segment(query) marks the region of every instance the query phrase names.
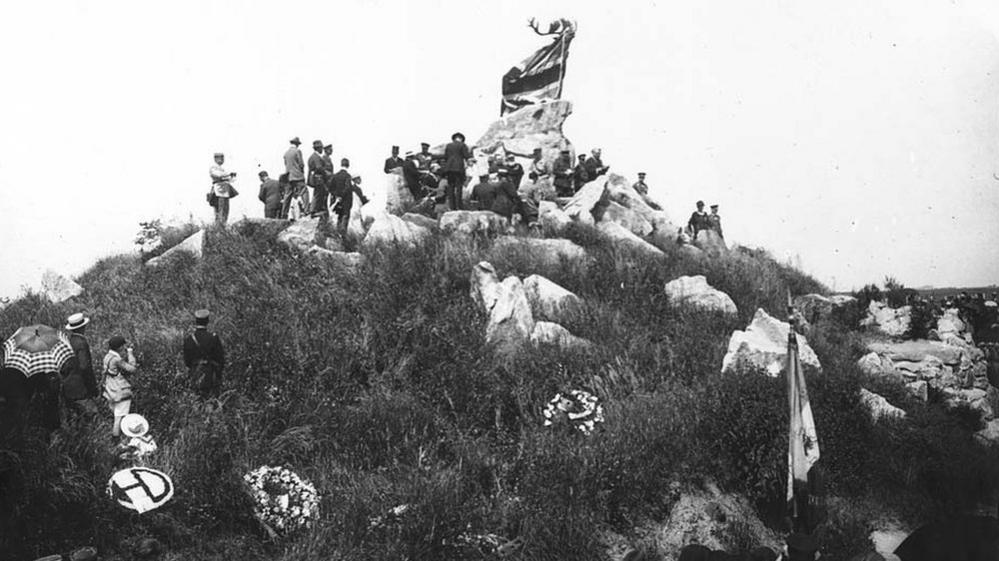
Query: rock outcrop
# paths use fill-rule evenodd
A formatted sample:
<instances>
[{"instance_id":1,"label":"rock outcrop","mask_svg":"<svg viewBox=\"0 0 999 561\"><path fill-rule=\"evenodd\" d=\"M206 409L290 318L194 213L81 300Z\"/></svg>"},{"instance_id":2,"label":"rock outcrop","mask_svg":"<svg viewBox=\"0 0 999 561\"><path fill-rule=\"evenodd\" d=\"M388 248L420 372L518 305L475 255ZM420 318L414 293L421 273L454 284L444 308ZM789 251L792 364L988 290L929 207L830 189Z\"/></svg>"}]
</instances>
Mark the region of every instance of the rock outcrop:
<instances>
[{"instance_id":1,"label":"rock outcrop","mask_svg":"<svg viewBox=\"0 0 999 561\"><path fill-rule=\"evenodd\" d=\"M542 159L550 166L559 156L562 149L572 150L572 145L564 136L562 128L565 121L572 112L572 105L569 101L559 100L546 103L526 106L503 117L492 123L481 137L472 145L477 156L481 159L496 155L514 154L526 170L534 150L540 148L542 152Z\"/></svg>"},{"instance_id":2,"label":"rock outcrop","mask_svg":"<svg viewBox=\"0 0 999 561\"><path fill-rule=\"evenodd\" d=\"M582 268L586 268L592 260L584 248L569 240L553 238L529 238L513 236L498 236L493 245L493 252L513 252L531 256L533 260L546 267L552 268L560 266L564 261L574 264Z\"/></svg>"},{"instance_id":3,"label":"rock outcrop","mask_svg":"<svg viewBox=\"0 0 999 561\"><path fill-rule=\"evenodd\" d=\"M613 222L627 229L637 236L642 237L650 235L654 230L654 226L637 212L614 201L609 201L601 216L601 222Z\"/></svg>"},{"instance_id":4,"label":"rock outcrop","mask_svg":"<svg viewBox=\"0 0 999 561\"><path fill-rule=\"evenodd\" d=\"M431 235L431 231L426 228L392 214L386 212L377 214L362 242L365 247L380 244L400 244L406 246L413 247Z\"/></svg>"},{"instance_id":5,"label":"rock outcrop","mask_svg":"<svg viewBox=\"0 0 999 561\"><path fill-rule=\"evenodd\" d=\"M365 256L357 252L350 252L331 250L317 246L312 246L306 253L313 256L343 268L351 270L355 270L365 262Z\"/></svg>"},{"instance_id":6,"label":"rock outcrop","mask_svg":"<svg viewBox=\"0 0 999 561\"><path fill-rule=\"evenodd\" d=\"M723 360L722 371L740 371L747 367L764 370L771 376L777 377L786 367L788 337L791 325L769 316L763 309L758 309L751 323L745 331L735 331L730 338L727 353ZM809 345L805 336L798 334L797 339L799 351L799 359L803 365L821 369L821 365L817 356Z\"/></svg>"},{"instance_id":7,"label":"rock outcrop","mask_svg":"<svg viewBox=\"0 0 999 561\"><path fill-rule=\"evenodd\" d=\"M592 348L592 343L586 340L572 334L564 327L560 324L546 321L537 321L531 334L530 339L532 344L536 346L550 345L555 346L561 349L575 351L583 351Z\"/></svg>"},{"instance_id":8,"label":"rock outcrop","mask_svg":"<svg viewBox=\"0 0 999 561\"><path fill-rule=\"evenodd\" d=\"M538 206L539 214L539 221L542 229L552 234L557 235L563 234L572 222L572 220L564 211L560 209L556 203L549 201L541 201Z\"/></svg>"},{"instance_id":9,"label":"rock outcrop","mask_svg":"<svg viewBox=\"0 0 999 561\"><path fill-rule=\"evenodd\" d=\"M531 338L535 325L529 302L521 280L514 276L509 276L496 286L495 300L490 312L486 328L486 343L492 345L502 354L508 354L518 349Z\"/></svg>"},{"instance_id":10,"label":"rock outcrop","mask_svg":"<svg viewBox=\"0 0 999 561\"><path fill-rule=\"evenodd\" d=\"M415 205L416 201L409 189L407 188L403 177L401 171L396 170L391 173L385 174L386 203L385 210L389 213L395 215L402 215L407 212Z\"/></svg>"},{"instance_id":11,"label":"rock outcrop","mask_svg":"<svg viewBox=\"0 0 999 561\"><path fill-rule=\"evenodd\" d=\"M582 301L577 295L546 278L537 274L526 277L523 281L524 286L534 317L539 320L562 321L578 313L582 305Z\"/></svg>"},{"instance_id":12,"label":"rock outcrop","mask_svg":"<svg viewBox=\"0 0 999 561\"><path fill-rule=\"evenodd\" d=\"M600 214L600 207L607 205L606 192L606 178L599 177L581 187L564 205L562 209L565 214L575 221L592 226L596 224L596 214Z\"/></svg>"},{"instance_id":13,"label":"rock outcrop","mask_svg":"<svg viewBox=\"0 0 999 561\"><path fill-rule=\"evenodd\" d=\"M319 218L314 219L301 219L297 220L279 234L276 240L290 248L303 252L307 251L322 241L319 229Z\"/></svg>"},{"instance_id":14,"label":"rock outcrop","mask_svg":"<svg viewBox=\"0 0 999 561\"><path fill-rule=\"evenodd\" d=\"M617 244L625 246L636 250L651 257L664 257L665 255L661 250L617 223L611 222L602 222L598 224L597 229Z\"/></svg>"},{"instance_id":15,"label":"rock outcrop","mask_svg":"<svg viewBox=\"0 0 999 561\"><path fill-rule=\"evenodd\" d=\"M60 303L70 299L83 293L83 287L74 281L62 275L51 270L46 270L42 275L40 287L40 294L54 303Z\"/></svg>"},{"instance_id":16,"label":"rock outcrop","mask_svg":"<svg viewBox=\"0 0 999 561\"><path fill-rule=\"evenodd\" d=\"M145 265L151 267L156 267L168 261L180 253L187 253L192 255L197 259L201 259L203 255L204 235L204 229L199 231L185 239L184 241L168 250L161 255L147 261Z\"/></svg>"},{"instance_id":17,"label":"rock outcrop","mask_svg":"<svg viewBox=\"0 0 999 561\"><path fill-rule=\"evenodd\" d=\"M902 409L894 406L881 396L862 388L860 390L860 399L863 405L867 408L872 420L877 421L885 419L900 419L905 418L906 412Z\"/></svg>"},{"instance_id":18,"label":"rock outcrop","mask_svg":"<svg viewBox=\"0 0 999 561\"><path fill-rule=\"evenodd\" d=\"M835 295L828 297L818 294L813 293L811 294L796 296L793 300L793 306L802 316L808 323L815 323L832 315L834 311L844 306L850 305L857 301L853 296L839 295Z\"/></svg>"},{"instance_id":19,"label":"rock outcrop","mask_svg":"<svg viewBox=\"0 0 999 561\"><path fill-rule=\"evenodd\" d=\"M686 304L709 311L716 311L733 315L737 314L737 309L733 300L725 293L710 286L703 275L683 276L666 283L664 289L666 294L673 302Z\"/></svg>"},{"instance_id":20,"label":"rock outcrop","mask_svg":"<svg viewBox=\"0 0 999 561\"><path fill-rule=\"evenodd\" d=\"M697 247L709 255L714 256L720 256L727 253L728 249L724 240L718 233L713 230L701 230L693 240L693 245Z\"/></svg>"},{"instance_id":21,"label":"rock outcrop","mask_svg":"<svg viewBox=\"0 0 999 561\"><path fill-rule=\"evenodd\" d=\"M861 321L861 325L867 327L871 328L893 337L901 337L909 330L911 319L911 306L905 306L898 308L889 308L886 303L875 301L871 301L868 308L867 316Z\"/></svg>"},{"instance_id":22,"label":"rock outcrop","mask_svg":"<svg viewBox=\"0 0 999 561\"><path fill-rule=\"evenodd\" d=\"M503 217L491 211L473 211L460 210L444 212L439 221L440 230L446 233L454 233L466 235L476 234L495 235L505 233L509 227L509 222Z\"/></svg>"}]
</instances>

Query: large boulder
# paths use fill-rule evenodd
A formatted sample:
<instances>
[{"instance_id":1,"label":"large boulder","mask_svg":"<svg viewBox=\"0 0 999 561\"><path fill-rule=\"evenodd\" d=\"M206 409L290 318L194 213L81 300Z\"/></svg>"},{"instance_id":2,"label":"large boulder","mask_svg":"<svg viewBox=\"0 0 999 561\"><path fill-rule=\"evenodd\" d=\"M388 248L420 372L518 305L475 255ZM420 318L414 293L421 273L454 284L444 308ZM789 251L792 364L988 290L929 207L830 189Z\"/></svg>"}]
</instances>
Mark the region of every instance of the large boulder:
<instances>
[{"instance_id":1,"label":"large boulder","mask_svg":"<svg viewBox=\"0 0 999 561\"><path fill-rule=\"evenodd\" d=\"M495 301L489 313L489 317L486 329L486 343L492 346L501 354L511 354L520 348L529 341L534 330L535 323L523 284L517 276L509 276L497 285Z\"/></svg>"},{"instance_id":2,"label":"large boulder","mask_svg":"<svg viewBox=\"0 0 999 561\"><path fill-rule=\"evenodd\" d=\"M431 231L435 231L439 228L439 224L437 220L421 214L411 213L406 213L401 216L403 220Z\"/></svg>"},{"instance_id":3,"label":"large boulder","mask_svg":"<svg viewBox=\"0 0 999 561\"><path fill-rule=\"evenodd\" d=\"M495 235L505 233L510 226L508 220L492 211L473 211L459 210L444 212L439 221L440 230L446 233L454 233L467 235L476 234Z\"/></svg>"},{"instance_id":4,"label":"large boulder","mask_svg":"<svg viewBox=\"0 0 999 561\"><path fill-rule=\"evenodd\" d=\"M542 152L542 160L550 166L559 156L562 149L572 150L572 145L565 137L562 131L563 124L572 111L572 104L564 99L541 104L525 106L493 122L486 131L474 144L477 157L481 160L499 154L513 154L518 157L518 161L527 169L533 151L539 147Z\"/></svg>"},{"instance_id":5,"label":"large boulder","mask_svg":"<svg viewBox=\"0 0 999 561\"><path fill-rule=\"evenodd\" d=\"M905 306L898 308L890 308L885 303L872 300L869 305L866 317L861 320L861 325L867 327L871 328L893 337L902 337L909 329L911 321L911 306Z\"/></svg>"},{"instance_id":6,"label":"large boulder","mask_svg":"<svg viewBox=\"0 0 999 561\"><path fill-rule=\"evenodd\" d=\"M500 282L494 267L489 262L483 261L473 267L470 277L470 295L475 303L479 305L484 311L489 312L495 303L498 296Z\"/></svg>"},{"instance_id":7,"label":"large boulder","mask_svg":"<svg viewBox=\"0 0 999 561\"><path fill-rule=\"evenodd\" d=\"M714 256L718 256L727 253L728 249L724 240L718 233L713 230L702 230L698 232L693 241L693 245L699 248L709 255Z\"/></svg>"},{"instance_id":8,"label":"large boulder","mask_svg":"<svg viewBox=\"0 0 999 561\"><path fill-rule=\"evenodd\" d=\"M677 230L665 211L661 210L657 204L654 209L652 200L637 192L625 177L612 173L607 176L606 187L606 197L611 201L629 209L640 216L651 225L656 232L672 236Z\"/></svg>"},{"instance_id":9,"label":"large boulder","mask_svg":"<svg viewBox=\"0 0 999 561\"><path fill-rule=\"evenodd\" d=\"M999 419L993 419L985 423L985 426L974 434L974 438L981 444L989 446L999 446Z\"/></svg>"},{"instance_id":10,"label":"large boulder","mask_svg":"<svg viewBox=\"0 0 999 561\"><path fill-rule=\"evenodd\" d=\"M596 221L595 214L599 214L601 208L607 204L605 185L607 180L603 177L599 177L586 184L565 203L562 210L568 216L574 220L589 225L594 225Z\"/></svg>"},{"instance_id":11,"label":"large boulder","mask_svg":"<svg viewBox=\"0 0 999 561\"><path fill-rule=\"evenodd\" d=\"M407 212L415 205L416 201L410 191L406 186L401 170L393 170L391 173L385 174L386 202L385 210L394 215L402 215Z\"/></svg>"},{"instance_id":12,"label":"large boulder","mask_svg":"<svg viewBox=\"0 0 999 561\"><path fill-rule=\"evenodd\" d=\"M888 358L894 362L907 362L916 363L921 362L929 356L937 358L944 364L951 365L960 364L963 352L962 348L936 341L920 340L913 340L896 343L876 342L868 343L867 347L869 351L876 352Z\"/></svg>"},{"instance_id":13,"label":"large boulder","mask_svg":"<svg viewBox=\"0 0 999 561\"><path fill-rule=\"evenodd\" d=\"M635 211L611 200L603 210L600 219L603 222L612 222L621 225L636 235L642 237L648 236L653 232L654 228L652 224Z\"/></svg>"},{"instance_id":14,"label":"large boulder","mask_svg":"<svg viewBox=\"0 0 999 561\"><path fill-rule=\"evenodd\" d=\"M857 301L853 296L837 295L830 297L813 293L809 294L796 296L793 300L793 305L795 309L799 311L807 322L814 323L830 316L837 309Z\"/></svg>"},{"instance_id":15,"label":"large boulder","mask_svg":"<svg viewBox=\"0 0 999 561\"><path fill-rule=\"evenodd\" d=\"M869 352L860 358L857 363L861 371L872 378L886 378L898 382L903 382L902 374L895 370L894 363L889 359L875 352Z\"/></svg>"},{"instance_id":16,"label":"large boulder","mask_svg":"<svg viewBox=\"0 0 999 561\"><path fill-rule=\"evenodd\" d=\"M40 294L54 303L60 303L83 293L83 287L74 281L62 275L51 270L45 270L42 276L40 288Z\"/></svg>"},{"instance_id":17,"label":"large boulder","mask_svg":"<svg viewBox=\"0 0 999 561\"><path fill-rule=\"evenodd\" d=\"M592 348L592 343L584 339L571 334L566 328L557 323L545 321L537 321L531 334L530 339L533 345L538 346L551 345L563 350L580 351Z\"/></svg>"},{"instance_id":18,"label":"large boulder","mask_svg":"<svg viewBox=\"0 0 999 561\"><path fill-rule=\"evenodd\" d=\"M902 409L894 406L881 396L862 388L860 390L860 399L862 403L868 411L872 420L876 422L885 419L900 419L905 418L906 412Z\"/></svg>"},{"instance_id":19,"label":"large boulder","mask_svg":"<svg viewBox=\"0 0 999 561\"><path fill-rule=\"evenodd\" d=\"M584 248L569 240L554 238L531 238L512 236L498 236L493 245L493 252L515 252L524 255L530 255L533 260L544 267L553 268L560 266L564 262L572 263L582 268L586 268L592 260Z\"/></svg>"},{"instance_id":20,"label":"large boulder","mask_svg":"<svg viewBox=\"0 0 999 561\"><path fill-rule=\"evenodd\" d=\"M734 331L730 339L727 353L723 359L722 372L737 371L746 366L766 371L770 376L777 377L785 368L787 357L788 336L790 331L790 325L770 316L762 309L758 309L751 323L745 331ZM821 369L821 365L817 356L809 345L805 336L798 334L797 339L799 360L803 365Z\"/></svg>"},{"instance_id":21,"label":"large boulder","mask_svg":"<svg viewBox=\"0 0 999 561\"><path fill-rule=\"evenodd\" d=\"M362 243L366 246L381 244L400 244L406 246L413 247L431 235L431 230L403 219L398 216L384 212L375 218Z\"/></svg>"},{"instance_id":22,"label":"large boulder","mask_svg":"<svg viewBox=\"0 0 999 561\"><path fill-rule=\"evenodd\" d=\"M960 317L958 308L949 308L942 311L941 317L937 319L937 323L935 331L937 338L942 341L950 341L955 338L968 342L971 339L967 332L967 325Z\"/></svg>"},{"instance_id":23,"label":"large boulder","mask_svg":"<svg viewBox=\"0 0 999 561\"><path fill-rule=\"evenodd\" d=\"M187 238L179 244L173 247L161 255L151 259L144 264L150 267L156 267L168 261L180 253L187 253L192 255L197 259L201 259L203 255L204 235L205 230L200 230Z\"/></svg>"},{"instance_id":24,"label":"large boulder","mask_svg":"<svg viewBox=\"0 0 999 561\"><path fill-rule=\"evenodd\" d=\"M298 219L279 234L277 240L281 243L293 249L304 252L321 242L323 237L320 231L320 222L318 218Z\"/></svg>"},{"instance_id":25,"label":"large boulder","mask_svg":"<svg viewBox=\"0 0 999 561\"><path fill-rule=\"evenodd\" d=\"M662 257L666 255L659 249L647 241L639 237L619 224L611 222L601 222L597 227L597 229L611 239L615 243L635 249L651 257Z\"/></svg>"},{"instance_id":26,"label":"large boulder","mask_svg":"<svg viewBox=\"0 0 999 561\"><path fill-rule=\"evenodd\" d=\"M671 301L678 303L683 303L709 311L716 311L733 315L737 314L737 309L733 300L725 293L710 286L703 275L682 276L665 284L664 291Z\"/></svg>"},{"instance_id":27,"label":"large boulder","mask_svg":"<svg viewBox=\"0 0 999 561\"><path fill-rule=\"evenodd\" d=\"M556 203L549 201L541 201L538 206L540 224L543 230L551 233L557 235L563 234L572 222L572 219L560 209Z\"/></svg>"},{"instance_id":28,"label":"large boulder","mask_svg":"<svg viewBox=\"0 0 999 561\"><path fill-rule=\"evenodd\" d=\"M523 281L524 287L535 319L542 319L552 321L561 321L578 313L582 305L582 301L577 295L546 278L537 274L526 277Z\"/></svg>"},{"instance_id":29,"label":"large boulder","mask_svg":"<svg viewBox=\"0 0 999 561\"><path fill-rule=\"evenodd\" d=\"M355 270L365 262L365 256L357 252L350 252L331 250L317 246L313 246L306 251L306 253L324 261L349 270Z\"/></svg>"}]
</instances>

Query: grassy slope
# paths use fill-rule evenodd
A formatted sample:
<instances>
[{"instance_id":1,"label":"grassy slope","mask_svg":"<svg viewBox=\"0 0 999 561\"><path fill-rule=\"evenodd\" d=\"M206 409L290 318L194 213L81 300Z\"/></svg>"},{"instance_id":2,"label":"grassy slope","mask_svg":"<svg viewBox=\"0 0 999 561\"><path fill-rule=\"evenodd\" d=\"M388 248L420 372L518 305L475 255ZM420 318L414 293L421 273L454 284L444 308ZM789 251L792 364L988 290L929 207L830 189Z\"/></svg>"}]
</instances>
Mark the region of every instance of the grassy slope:
<instances>
[{"instance_id":1,"label":"grassy slope","mask_svg":"<svg viewBox=\"0 0 999 561\"><path fill-rule=\"evenodd\" d=\"M548 267L534 256L493 250L489 239L463 243L437 236L416 249L382 248L367 252L368 263L354 274L291 252L250 226L240 235L212 232L202 262L185 257L153 272L129 256L102 260L78 280L87 290L76 306L54 305L29 297L11 305L0 318L0 334L32 321L56 325L81 306L94 317L90 339L99 360L109 336L118 332L134 342L141 364L133 410L149 417L161 449L152 464L170 474L179 489L170 506L139 517L114 506L102 494L110 471L110 414L104 409L99 424L72 423L46 447L36 440L23 449L0 452L0 470L7 474L0 511L0 550L16 560L92 542L105 551L123 550L138 536L156 536L179 559L469 559L477 554L455 543L464 531L524 538L524 559L600 559L596 529L611 528L623 533L642 520L661 519L670 506L669 482L696 483L707 477L751 497L764 510L783 496L786 408L781 382L762 376L722 376L718 372L731 330L743 328L759 306L780 318L787 287L795 294L824 290L816 281L776 263L763 251L739 251L722 260L699 260L668 251L668 259L655 261L614 248L592 230L576 227L568 234L596 257L588 269L572 262ZM857 406L856 340L840 323L819 324L809 336L826 369L809 377L831 494L887 503L913 516L967 508L994 480L994 461L972 445L966 429L934 409L909 402L910 422L903 426L871 427ZM567 328L601 345L588 356L537 349L500 362L483 346L484 315L468 297L470 267L485 258L503 275L541 274L584 297L586 308ZM311 479L323 494L321 524L277 545L265 542L240 489L240 476L260 464L285 464ZM230 355L223 408L203 413L186 385L179 350L194 308L208 306ZM541 406L556 392L574 388L594 389L606 402L607 422L590 438L541 427ZM740 310L737 319L667 305L662 284L682 274L705 274L712 285L730 294ZM826 537L832 559L857 550L864 532L863 512L835 512ZM396 524L370 531L368 519L404 502L412 507Z\"/></svg>"}]
</instances>

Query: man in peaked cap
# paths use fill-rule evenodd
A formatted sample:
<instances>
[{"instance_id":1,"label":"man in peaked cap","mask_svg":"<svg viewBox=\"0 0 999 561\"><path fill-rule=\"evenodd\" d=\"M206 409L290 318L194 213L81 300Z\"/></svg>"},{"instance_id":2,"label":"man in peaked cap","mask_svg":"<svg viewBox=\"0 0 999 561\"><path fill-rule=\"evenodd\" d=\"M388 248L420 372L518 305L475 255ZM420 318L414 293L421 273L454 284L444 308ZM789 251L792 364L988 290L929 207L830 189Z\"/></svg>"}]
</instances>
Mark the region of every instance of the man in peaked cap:
<instances>
[{"instance_id":1,"label":"man in peaked cap","mask_svg":"<svg viewBox=\"0 0 999 561\"><path fill-rule=\"evenodd\" d=\"M648 195L648 187L645 182L646 174L645 172L638 172L638 180L633 186L636 192L642 195Z\"/></svg>"},{"instance_id":2,"label":"man in peaked cap","mask_svg":"<svg viewBox=\"0 0 999 561\"><path fill-rule=\"evenodd\" d=\"M466 166L472 158L471 152L465 143L465 137L461 132L456 132L451 136L452 141L445 148L445 161L443 171L447 180L446 197L451 210L461 210L462 191L466 180Z\"/></svg>"},{"instance_id":3,"label":"man in peaked cap","mask_svg":"<svg viewBox=\"0 0 999 561\"><path fill-rule=\"evenodd\" d=\"M188 369L194 389L202 399L217 397L221 389L222 381L222 374L225 364L225 355L222 343L217 334L207 330L210 315L208 309L200 309L194 312L195 328L193 333L185 339L183 346L183 354L184 362Z\"/></svg>"},{"instance_id":4,"label":"man in peaked cap","mask_svg":"<svg viewBox=\"0 0 999 561\"><path fill-rule=\"evenodd\" d=\"M416 156L418 164L418 169L422 172L428 172L433 161L433 156L429 152L430 143L422 142L421 145L421 150Z\"/></svg>"},{"instance_id":5,"label":"man in peaked cap","mask_svg":"<svg viewBox=\"0 0 999 561\"><path fill-rule=\"evenodd\" d=\"M709 229L713 230L722 238L724 238L721 223L721 218L718 212L719 204L712 204L710 207L710 213L707 218L708 225Z\"/></svg>"},{"instance_id":6,"label":"man in peaked cap","mask_svg":"<svg viewBox=\"0 0 999 561\"><path fill-rule=\"evenodd\" d=\"M385 160L384 167L384 173L389 174L395 169L403 166L404 160L399 157L399 146L393 145L391 148L391 156Z\"/></svg>"},{"instance_id":7,"label":"man in peaked cap","mask_svg":"<svg viewBox=\"0 0 999 561\"><path fill-rule=\"evenodd\" d=\"M289 208L294 197L300 197L303 205L306 210L310 209L309 198L309 193L305 183L305 166L302 154L298 147L302 143L298 137L294 137L289 141L291 145L285 153L283 157L288 177L289 186L289 191L285 198L282 210L282 216L287 217Z\"/></svg>"}]
</instances>

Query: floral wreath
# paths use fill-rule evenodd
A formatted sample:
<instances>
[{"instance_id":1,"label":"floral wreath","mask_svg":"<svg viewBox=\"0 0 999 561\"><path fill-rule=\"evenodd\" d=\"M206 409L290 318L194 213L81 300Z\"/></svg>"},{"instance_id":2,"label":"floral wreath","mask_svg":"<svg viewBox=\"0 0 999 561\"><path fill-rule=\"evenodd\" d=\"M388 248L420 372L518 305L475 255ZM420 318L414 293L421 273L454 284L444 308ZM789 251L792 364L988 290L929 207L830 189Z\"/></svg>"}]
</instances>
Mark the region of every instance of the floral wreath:
<instances>
[{"instance_id":1,"label":"floral wreath","mask_svg":"<svg viewBox=\"0 0 999 561\"><path fill-rule=\"evenodd\" d=\"M598 402L598 398L588 392L581 390L571 390L567 396L558 393L548 402L543 412L545 418L544 426L551 426L557 422L567 423L586 435L592 434L596 424L604 422L603 407Z\"/></svg>"},{"instance_id":2,"label":"floral wreath","mask_svg":"<svg viewBox=\"0 0 999 561\"><path fill-rule=\"evenodd\" d=\"M311 526L319 517L318 493L312 483L285 467L262 466L244 475L244 480L248 486L254 505L254 514L267 528L282 534L288 534L301 528Z\"/></svg>"}]
</instances>

